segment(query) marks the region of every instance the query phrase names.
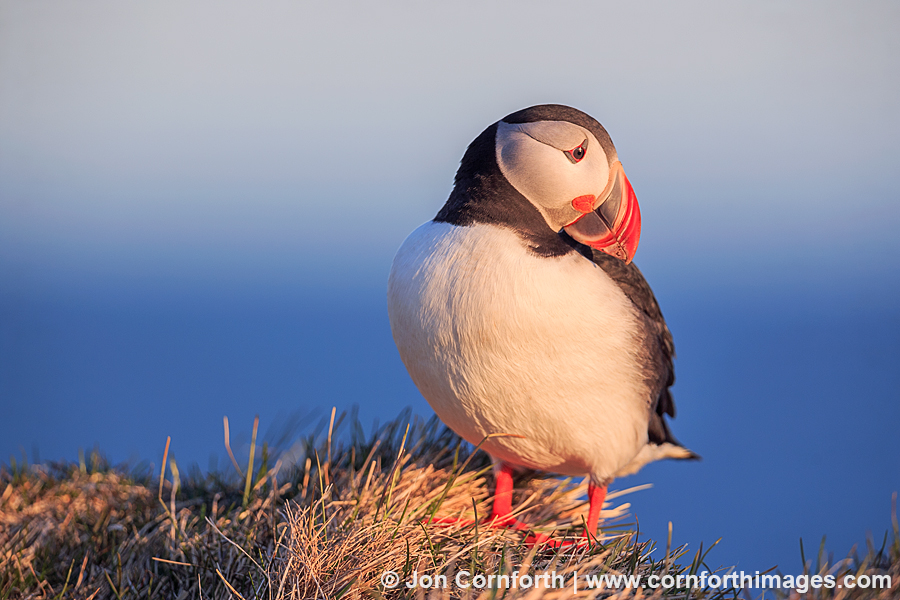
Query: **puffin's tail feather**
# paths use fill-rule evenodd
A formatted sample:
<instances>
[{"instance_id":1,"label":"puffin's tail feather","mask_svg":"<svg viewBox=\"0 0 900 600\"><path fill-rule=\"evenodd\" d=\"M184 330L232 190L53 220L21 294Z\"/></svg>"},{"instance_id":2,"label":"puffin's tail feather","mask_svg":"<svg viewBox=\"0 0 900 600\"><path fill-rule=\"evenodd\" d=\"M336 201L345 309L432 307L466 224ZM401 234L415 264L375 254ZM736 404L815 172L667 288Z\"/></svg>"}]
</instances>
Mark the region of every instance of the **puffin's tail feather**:
<instances>
[{"instance_id":1,"label":"puffin's tail feather","mask_svg":"<svg viewBox=\"0 0 900 600\"><path fill-rule=\"evenodd\" d=\"M698 454L676 443L665 442L661 444L650 443L643 447L637 456L627 465L615 473L614 477L617 478L633 474L640 470L642 467L651 462L664 459L697 460L702 459Z\"/></svg>"}]
</instances>

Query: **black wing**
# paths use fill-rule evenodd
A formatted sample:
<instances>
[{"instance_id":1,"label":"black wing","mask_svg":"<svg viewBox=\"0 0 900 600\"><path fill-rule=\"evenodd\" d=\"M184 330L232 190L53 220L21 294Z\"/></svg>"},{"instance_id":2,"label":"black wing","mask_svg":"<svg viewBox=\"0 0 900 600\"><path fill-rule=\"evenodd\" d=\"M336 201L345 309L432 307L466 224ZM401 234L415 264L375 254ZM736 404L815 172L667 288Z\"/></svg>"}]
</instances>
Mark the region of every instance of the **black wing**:
<instances>
[{"instance_id":1,"label":"black wing","mask_svg":"<svg viewBox=\"0 0 900 600\"><path fill-rule=\"evenodd\" d=\"M649 441L656 444L668 443L681 445L672 435L663 416L675 417L675 405L670 389L675 380L673 360L675 353L673 338L666 324L654 294L637 266L606 254L592 249L590 259L613 279L644 317L646 335L643 341L643 354L645 377L651 393L650 416L648 429Z\"/></svg>"}]
</instances>

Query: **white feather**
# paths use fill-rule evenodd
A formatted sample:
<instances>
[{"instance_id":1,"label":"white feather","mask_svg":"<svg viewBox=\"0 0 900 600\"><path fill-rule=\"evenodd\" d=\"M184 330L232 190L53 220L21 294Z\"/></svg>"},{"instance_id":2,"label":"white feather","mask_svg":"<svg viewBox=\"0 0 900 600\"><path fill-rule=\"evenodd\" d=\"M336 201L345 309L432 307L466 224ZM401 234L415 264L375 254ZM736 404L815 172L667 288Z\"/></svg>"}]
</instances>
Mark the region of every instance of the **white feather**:
<instances>
[{"instance_id":1,"label":"white feather","mask_svg":"<svg viewBox=\"0 0 900 600\"><path fill-rule=\"evenodd\" d=\"M590 474L596 483L604 483L626 468L654 454L637 455L647 446L648 396L636 353L638 328L633 306L616 284L594 263L575 253L555 259L531 254L512 230L490 225L459 226L430 222L419 227L405 241L394 259L388 287L388 309L394 340L413 380L443 422L474 445L491 433L517 434L523 438L492 438L483 446L492 456L514 465L569 475Z\"/></svg>"}]
</instances>

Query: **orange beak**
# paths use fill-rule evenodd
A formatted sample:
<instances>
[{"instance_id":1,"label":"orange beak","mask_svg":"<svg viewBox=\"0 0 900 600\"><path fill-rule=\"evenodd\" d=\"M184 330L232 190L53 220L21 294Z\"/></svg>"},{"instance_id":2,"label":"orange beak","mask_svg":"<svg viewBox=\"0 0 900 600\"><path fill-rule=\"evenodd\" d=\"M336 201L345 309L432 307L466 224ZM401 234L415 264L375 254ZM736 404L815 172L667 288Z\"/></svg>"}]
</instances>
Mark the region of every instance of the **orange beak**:
<instances>
[{"instance_id":1,"label":"orange beak","mask_svg":"<svg viewBox=\"0 0 900 600\"><path fill-rule=\"evenodd\" d=\"M597 250L616 257L629 263L634 256L639 242L641 221L639 205L632 187L624 172L621 163L616 161L612 166L606 188L592 203L584 201L589 197L582 196L573 200L573 206L583 214L564 227L565 231L576 240Z\"/></svg>"}]
</instances>

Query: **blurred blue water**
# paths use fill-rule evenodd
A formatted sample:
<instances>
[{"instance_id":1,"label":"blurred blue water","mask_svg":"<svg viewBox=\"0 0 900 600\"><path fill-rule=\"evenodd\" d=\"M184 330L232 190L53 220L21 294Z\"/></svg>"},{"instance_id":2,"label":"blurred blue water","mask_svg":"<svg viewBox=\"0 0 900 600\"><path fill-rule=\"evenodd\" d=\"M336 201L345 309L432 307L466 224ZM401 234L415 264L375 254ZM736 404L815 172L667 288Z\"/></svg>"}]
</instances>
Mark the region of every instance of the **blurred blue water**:
<instances>
[{"instance_id":1,"label":"blurred blue water","mask_svg":"<svg viewBox=\"0 0 900 600\"><path fill-rule=\"evenodd\" d=\"M891 494L900 490L900 449L896 440L900 418L900 372L893 366L900 351L900 309L869 299L853 302L834 297L829 289L785 296L766 288L767 301L756 295L720 295L696 302L672 302L667 312L679 352L676 403L681 411L673 426L679 438L704 457L700 465L656 463L630 479L638 483L653 482L654 489L634 495L635 512L654 539L665 539L667 520L673 521L677 540L710 543L722 536L721 550L713 553L714 562L738 561L738 567L751 571L778 565L785 572L800 572L799 538L804 538L807 557L814 556L824 535L828 536L826 547L841 558L857 543L862 549L867 530L879 541L889 526Z\"/></svg>"},{"instance_id":2,"label":"blurred blue water","mask_svg":"<svg viewBox=\"0 0 900 600\"><path fill-rule=\"evenodd\" d=\"M703 456L702 463L658 463L614 485L614 489L650 482L655 488L629 496L643 531L665 544L667 522L674 522L675 543L689 542L694 549L722 537L721 547L711 555L711 566L736 563L745 570L762 570L777 564L786 572L800 571L798 538L805 538L809 556L827 534L828 548L842 556L870 530L878 539L889 526L891 493L900 489L900 454L896 435L900 416L900 373L893 364L900 353L900 311L891 298L897 291L889 281L854 296L830 288L726 287L703 289L675 285L670 278L656 288L678 347L676 398L679 414L672 427L678 438ZM170 298L140 294L85 297L0 295L0 456L40 453L40 459L76 458L78 449L97 446L114 460L159 462L167 435L180 462L207 465L211 455L222 457L222 415L229 416L236 445L246 439L254 414L260 414L262 430L275 435L291 415L305 416L307 433L335 406L341 411L359 403L363 425L392 418L406 405L424 416L432 413L410 381L391 341L382 285L326 290L299 289L270 294L196 294Z\"/></svg>"}]
</instances>

